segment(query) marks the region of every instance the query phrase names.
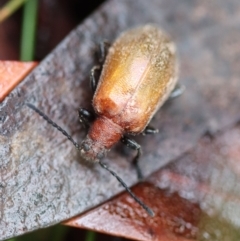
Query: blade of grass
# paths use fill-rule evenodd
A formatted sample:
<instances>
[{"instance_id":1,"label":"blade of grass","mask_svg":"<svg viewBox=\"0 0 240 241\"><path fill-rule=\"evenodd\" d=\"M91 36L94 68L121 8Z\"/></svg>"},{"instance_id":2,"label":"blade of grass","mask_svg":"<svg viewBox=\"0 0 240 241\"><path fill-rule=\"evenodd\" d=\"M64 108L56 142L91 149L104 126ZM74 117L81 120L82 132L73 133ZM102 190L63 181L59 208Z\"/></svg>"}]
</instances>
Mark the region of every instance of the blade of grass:
<instances>
[{"instance_id":1,"label":"blade of grass","mask_svg":"<svg viewBox=\"0 0 240 241\"><path fill-rule=\"evenodd\" d=\"M38 0L29 0L29 1L25 3L24 7L23 20L22 29L21 40L20 59L22 61L32 61L34 57L35 42L36 22L37 18L37 14Z\"/></svg>"},{"instance_id":2,"label":"blade of grass","mask_svg":"<svg viewBox=\"0 0 240 241\"><path fill-rule=\"evenodd\" d=\"M66 236L70 229L69 227L61 225L61 224L57 225L53 228L53 229L52 233L49 239L49 240L54 241L62 241L66 240Z\"/></svg>"},{"instance_id":3,"label":"blade of grass","mask_svg":"<svg viewBox=\"0 0 240 241\"><path fill-rule=\"evenodd\" d=\"M90 231L89 230L86 234L85 241L94 241L96 238L96 232Z\"/></svg>"},{"instance_id":4,"label":"blade of grass","mask_svg":"<svg viewBox=\"0 0 240 241\"><path fill-rule=\"evenodd\" d=\"M12 1L8 1L0 10L0 23L4 21L6 19L12 14L19 8L27 1L29 0L10 0Z\"/></svg>"}]
</instances>

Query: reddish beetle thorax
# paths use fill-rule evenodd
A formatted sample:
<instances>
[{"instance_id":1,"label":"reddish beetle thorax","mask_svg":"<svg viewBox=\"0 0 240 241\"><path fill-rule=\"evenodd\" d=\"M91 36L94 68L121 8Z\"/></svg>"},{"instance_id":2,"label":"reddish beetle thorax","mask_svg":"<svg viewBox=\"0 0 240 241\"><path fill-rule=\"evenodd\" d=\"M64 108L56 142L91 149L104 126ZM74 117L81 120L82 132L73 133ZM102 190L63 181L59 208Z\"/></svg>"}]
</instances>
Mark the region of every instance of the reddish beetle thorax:
<instances>
[{"instance_id":1,"label":"reddish beetle thorax","mask_svg":"<svg viewBox=\"0 0 240 241\"><path fill-rule=\"evenodd\" d=\"M85 160L93 162L98 162L98 160L103 158L106 154L106 153L114 144L120 140L123 133L123 129L119 126L106 117L100 116L95 120L90 129L87 136L83 142L82 142L80 151L81 155Z\"/></svg>"}]
</instances>

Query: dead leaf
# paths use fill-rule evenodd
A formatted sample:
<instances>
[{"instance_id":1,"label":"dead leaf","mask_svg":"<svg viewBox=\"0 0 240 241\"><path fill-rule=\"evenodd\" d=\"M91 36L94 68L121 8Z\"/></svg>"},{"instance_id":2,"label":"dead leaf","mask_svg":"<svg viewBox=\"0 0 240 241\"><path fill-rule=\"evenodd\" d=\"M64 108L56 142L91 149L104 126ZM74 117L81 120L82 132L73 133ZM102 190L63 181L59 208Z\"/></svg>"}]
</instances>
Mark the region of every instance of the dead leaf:
<instances>
[{"instance_id":1,"label":"dead leaf","mask_svg":"<svg viewBox=\"0 0 240 241\"><path fill-rule=\"evenodd\" d=\"M0 73L1 77L0 82L0 102L15 88L23 79L23 78L27 76L28 73L35 67L37 63L35 62L26 62L8 61L0 61Z\"/></svg>"},{"instance_id":2,"label":"dead leaf","mask_svg":"<svg viewBox=\"0 0 240 241\"><path fill-rule=\"evenodd\" d=\"M160 129L160 134L153 137L140 137L136 138L143 147L144 152L140 164L146 176L175 159L194 146L198 139L207 131L214 133L236 123L240 116L239 111L240 102L239 93L240 86L238 62L240 54L238 46L239 12L239 4L238 0L209 2L182 0L180 5L178 0L125 1L108 1L96 12L87 19L62 42L0 105L1 120L0 127L0 173L1 179L0 238L4 239L59 222L83 212L105 201L122 190L117 181L98 166L89 166L83 163L73 146L62 135L24 105L25 101L34 104L70 133L80 143L86 133L78 123L77 107L91 108L91 94L88 77L90 69L96 62L94 58L99 40L107 39L111 41L124 30L137 25L153 22L168 32L177 43L181 64L180 81L186 85L186 93L176 101L168 104L155 116L152 124ZM130 185L138 182L135 172L128 162L131 158L122 148L120 144L109 153L105 161Z\"/></svg>"},{"instance_id":3,"label":"dead leaf","mask_svg":"<svg viewBox=\"0 0 240 241\"><path fill-rule=\"evenodd\" d=\"M143 183L136 185L132 190L148 205L155 211L155 217L151 218L143 211L141 207L130 198L128 194L124 193L105 203L96 208L66 222L66 225L82 228L91 229L96 231L129 238L134 240L149 241L147 240L159 241L176 240L180 241L187 240L197 240L222 241L227 240L238 241L240 234L239 230L240 224L239 218L240 212L240 130L239 125L220 134L217 134L213 140L206 136L201 139L191 152L187 153L177 160L153 174Z\"/></svg>"}]
</instances>

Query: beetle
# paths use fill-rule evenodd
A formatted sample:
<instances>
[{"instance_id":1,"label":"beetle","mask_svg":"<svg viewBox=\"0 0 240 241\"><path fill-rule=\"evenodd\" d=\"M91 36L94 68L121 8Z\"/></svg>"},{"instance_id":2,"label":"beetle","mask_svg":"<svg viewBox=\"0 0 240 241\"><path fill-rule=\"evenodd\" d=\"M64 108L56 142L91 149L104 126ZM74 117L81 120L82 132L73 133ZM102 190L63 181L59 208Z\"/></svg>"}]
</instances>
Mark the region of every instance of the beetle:
<instances>
[{"instance_id":1,"label":"beetle","mask_svg":"<svg viewBox=\"0 0 240 241\"><path fill-rule=\"evenodd\" d=\"M138 177L142 179L142 174L138 165L138 161L141 154L141 146L135 141L128 136L130 135L145 134L153 134L159 131L148 124L156 112L164 103L169 98L173 98L180 95L183 91L184 87L177 85L178 69L178 64L175 45L170 39L166 33L161 30L156 26L148 24L143 26L137 27L122 33L116 41L107 49L107 43L102 43L100 48L101 52L101 60L102 66L94 66L90 73L90 79L91 87L94 93L92 102L95 114L83 108L79 108L79 120L84 126L89 129L85 140L79 145L72 139L70 135L34 106L28 103L27 105L60 131L71 141L80 152L81 156L86 160L91 162L98 163L116 177L134 199L151 215L153 215L153 211L134 195L120 177L101 161L114 144L121 140L128 147L137 151L137 153L132 163L136 166ZM98 70L102 71L98 82L96 76Z\"/></svg>"}]
</instances>

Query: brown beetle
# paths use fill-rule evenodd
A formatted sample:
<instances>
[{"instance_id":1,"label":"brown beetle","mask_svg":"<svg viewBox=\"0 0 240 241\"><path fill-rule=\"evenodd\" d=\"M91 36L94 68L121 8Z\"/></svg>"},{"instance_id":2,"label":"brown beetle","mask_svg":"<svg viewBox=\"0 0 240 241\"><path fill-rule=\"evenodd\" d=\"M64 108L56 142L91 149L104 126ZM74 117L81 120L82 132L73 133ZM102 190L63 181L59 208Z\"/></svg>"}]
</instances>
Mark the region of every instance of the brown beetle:
<instances>
[{"instance_id":1,"label":"brown beetle","mask_svg":"<svg viewBox=\"0 0 240 241\"><path fill-rule=\"evenodd\" d=\"M134 195L124 182L118 177L116 173L109 169L101 160L114 144L120 140L129 147L137 151L137 154L133 161L137 169L139 179L142 175L138 163L139 156L141 155L141 148L139 144L125 135L136 135L140 133L147 134L151 134L159 132L148 125L152 117L168 98L172 98L181 94L184 89L177 85L177 74L178 66L176 58L176 49L174 44L165 33L155 26L151 25L146 25L128 31L123 33L109 49L103 67L95 66L91 72L91 85L94 92L93 101L93 106L96 116L92 113L84 109L80 108L79 113L80 122L86 127L90 127L87 137L83 141L80 146L60 127L58 126L39 110L30 104L26 104L38 113L51 124L63 133L75 146L80 152L82 157L87 160L93 162L97 162L104 168L117 178L135 200L151 215L153 215L152 211ZM105 54L106 50L105 45L101 45L102 59L105 59ZM102 70L98 84L95 77L98 70ZM93 120L93 125L89 125Z\"/></svg>"}]
</instances>

